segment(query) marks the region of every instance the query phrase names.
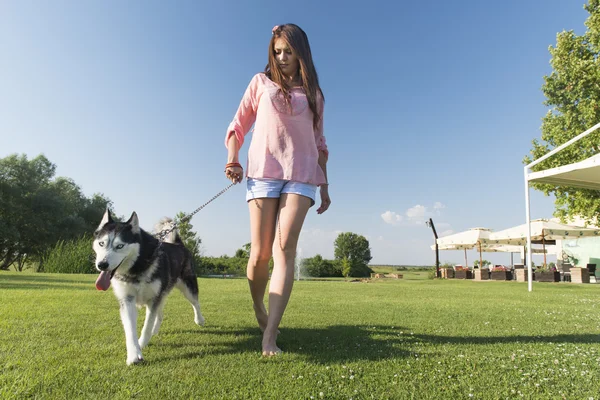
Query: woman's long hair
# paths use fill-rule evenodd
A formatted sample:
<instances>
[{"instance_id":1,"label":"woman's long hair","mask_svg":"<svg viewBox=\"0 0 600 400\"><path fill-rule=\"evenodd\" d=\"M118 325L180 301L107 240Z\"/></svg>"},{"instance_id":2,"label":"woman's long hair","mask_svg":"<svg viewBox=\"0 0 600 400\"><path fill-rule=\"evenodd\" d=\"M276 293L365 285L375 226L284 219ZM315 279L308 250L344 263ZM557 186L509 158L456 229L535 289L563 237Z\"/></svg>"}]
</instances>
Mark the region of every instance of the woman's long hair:
<instances>
[{"instance_id":1,"label":"woman's long hair","mask_svg":"<svg viewBox=\"0 0 600 400\"><path fill-rule=\"evenodd\" d=\"M318 93L324 99L323 93L319 85L318 76L314 65L307 35L300 27L294 24L286 24L277 26L273 30L273 34L269 44L268 62L264 72L267 77L280 86L283 95L287 103L290 89L275 57L274 46L275 40L282 38L287 43L294 55L298 58L299 64L299 73L309 106L313 114L313 126L316 128L321 118L317 105L317 99Z\"/></svg>"}]
</instances>

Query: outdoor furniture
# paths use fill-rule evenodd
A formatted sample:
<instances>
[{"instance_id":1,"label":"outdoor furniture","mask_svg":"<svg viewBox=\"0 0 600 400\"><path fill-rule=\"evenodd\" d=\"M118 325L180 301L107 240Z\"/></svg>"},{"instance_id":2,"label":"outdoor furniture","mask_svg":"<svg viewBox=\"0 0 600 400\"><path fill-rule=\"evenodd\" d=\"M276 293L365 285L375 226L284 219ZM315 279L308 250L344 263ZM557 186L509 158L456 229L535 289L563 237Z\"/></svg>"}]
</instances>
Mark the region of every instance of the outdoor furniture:
<instances>
[{"instance_id":1,"label":"outdoor furniture","mask_svg":"<svg viewBox=\"0 0 600 400\"><path fill-rule=\"evenodd\" d=\"M476 280L489 280L490 276L488 268L475 268L473 271L473 279Z\"/></svg>"},{"instance_id":2,"label":"outdoor furniture","mask_svg":"<svg viewBox=\"0 0 600 400\"><path fill-rule=\"evenodd\" d=\"M559 261L558 263L559 265L559 271L561 275L561 280L564 282L571 282L571 270L572 264L568 263L563 263Z\"/></svg>"},{"instance_id":3,"label":"outdoor furniture","mask_svg":"<svg viewBox=\"0 0 600 400\"><path fill-rule=\"evenodd\" d=\"M589 272L590 283L591 283L593 279L594 284L595 283L597 282L595 274L596 270L596 264L592 263L591 264L587 264L587 268Z\"/></svg>"},{"instance_id":4,"label":"outdoor furniture","mask_svg":"<svg viewBox=\"0 0 600 400\"><path fill-rule=\"evenodd\" d=\"M588 268L574 267L572 268L571 269L570 277L572 283L590 283L589 274Z\"/></svg>"}]
</instances>

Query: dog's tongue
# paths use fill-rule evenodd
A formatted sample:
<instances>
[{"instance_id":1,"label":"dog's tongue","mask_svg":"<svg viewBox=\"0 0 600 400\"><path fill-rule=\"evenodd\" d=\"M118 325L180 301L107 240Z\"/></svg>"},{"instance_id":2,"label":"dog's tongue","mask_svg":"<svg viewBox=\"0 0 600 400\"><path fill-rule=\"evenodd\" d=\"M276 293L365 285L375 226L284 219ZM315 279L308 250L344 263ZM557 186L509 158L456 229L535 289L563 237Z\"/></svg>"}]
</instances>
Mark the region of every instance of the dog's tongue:
<instances>
[{"instance_id":1,"label":"dog's tongue","mask_svg":"<svg viewBox=\"0 0 600 400\"><path fill-rule=\"evenodd\" d=\"M105 291L109 288L111 283L110 281L111 279L110 272L104 271L102 271L96 281L96 286L97 290L101 290Z\"/></svg>"}]
</instances>

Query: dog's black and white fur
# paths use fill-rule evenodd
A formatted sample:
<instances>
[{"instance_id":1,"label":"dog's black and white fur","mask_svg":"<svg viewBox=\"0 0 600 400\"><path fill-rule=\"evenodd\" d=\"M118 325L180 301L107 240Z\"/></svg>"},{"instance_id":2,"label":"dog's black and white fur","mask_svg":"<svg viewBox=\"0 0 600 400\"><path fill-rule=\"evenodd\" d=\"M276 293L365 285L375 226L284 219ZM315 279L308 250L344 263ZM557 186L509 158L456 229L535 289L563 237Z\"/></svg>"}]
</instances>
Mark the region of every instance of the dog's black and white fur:
<instances>
[{"instance_id":1,"label":"dog's black and white fur","mask_svg":"<svg viewBox=\"0 0 600 400\"><path fill-rule=\"evenodd\" d=\"M193 267L192 255L184 245L178 234L174 231L161 243L149 233L140 228L137 213L133 213L127 222L114 222L108 209L94 234L93 248L96 254L95 267L101 272L95 286L100 290L107 290L112 283L114 293L120 303L120 313L125 333L127 352L126 364L130 365L143 361L141 349L147 345L153 335L157 333L161 325L166 297L176 285L194 308L195 324L204 325L204 319L202 315L198 298L198 283ZM146 317L139 341L137 335L137 307L146 306ZM160 231L173 222L168 219L163 219L156 229Z\"/></svg>"}]
</instances>

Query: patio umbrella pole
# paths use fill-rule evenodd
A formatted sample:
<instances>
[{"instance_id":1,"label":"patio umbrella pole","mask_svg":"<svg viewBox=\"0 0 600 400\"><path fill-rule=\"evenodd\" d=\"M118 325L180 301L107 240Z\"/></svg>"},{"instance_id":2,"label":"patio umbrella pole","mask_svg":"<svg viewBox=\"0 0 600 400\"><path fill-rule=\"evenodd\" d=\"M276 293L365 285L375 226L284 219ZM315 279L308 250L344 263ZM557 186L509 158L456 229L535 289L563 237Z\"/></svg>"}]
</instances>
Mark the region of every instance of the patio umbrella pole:
<instances>
[{"instance_id":1,"label":"patio umbrella pole","mask_svg":"<svg viewBox=\"0 0 600 400\"><path fill-rule=\"evenodd\" d=\"M542 229L542 241L544 257L544 267L546 267L546 258L545 243L544 232Z\"/></svg>"},{"instance_id":2,"label":"patio umbrella pole","mask_svg":"<svg viewBox=\"0 0 600 400\"><path fill-rule=\"evenodd\" d=\"M467 258L467 252L465 247L464 251L465 261L465 267L468 267Z\"/></svg>"},{"instance_id":3,"label":"patio umbrella pole","mask_svg":"<svg viewBox=\"0 0 600 400\"><path fill-rule=\"evenodd\" d=\"M480 258L480 262L479 267L480 269L483 268L482 261L482 255L481 244L479 240L478 242L478 246Z\"/></svg>"}]
</instances>

